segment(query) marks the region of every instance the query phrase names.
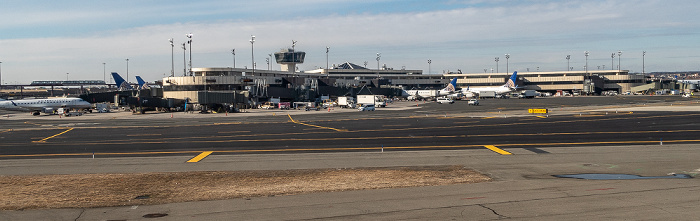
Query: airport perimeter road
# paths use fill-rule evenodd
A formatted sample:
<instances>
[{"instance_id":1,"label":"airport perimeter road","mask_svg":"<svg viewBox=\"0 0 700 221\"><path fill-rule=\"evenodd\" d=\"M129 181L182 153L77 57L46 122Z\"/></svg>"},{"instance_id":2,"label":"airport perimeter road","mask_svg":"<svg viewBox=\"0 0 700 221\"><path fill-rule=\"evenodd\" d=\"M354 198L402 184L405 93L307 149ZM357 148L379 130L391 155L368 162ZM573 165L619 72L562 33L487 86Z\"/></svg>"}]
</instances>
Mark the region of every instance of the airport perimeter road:
<instances>
[{"instance_id":1,"label":"airport perimeter road","mask_svg":"<svg viewBox=\"0 0 700 221\"><path fill-rule=\"evenodd\" d=\"M396 150L488 149L501 154L507 154L513 149L523 149L537 153L547 152L549 147L557 146L632 145L667 143L700 143L700 129L694 119L700 116L700 112L623 112L601 111L555 115L527 115L514 117L504 113L483 117L473 114L400 116L401 111L393 111L399 116L390 116L392 111L378 111L359 115L355 112L349 113L356 118L324 119L314 119L316 115L285 115L267 116L263 122L247 122L235 121L194 124L190 122L180 125L175 121L169 121L168 125L141 125L131 126L118 124L110 125L108 121L100 123L77 123L58 125L46 125L39 121L25 122L24 128L0 130L2 153L0 159L19 158L75 157L137 156L178 155L196 155L205 151L213 151L214 155L229 154L308 152L367 151ZM407 110L407 112L424 110Z\"/></svg>"}]
</instances>

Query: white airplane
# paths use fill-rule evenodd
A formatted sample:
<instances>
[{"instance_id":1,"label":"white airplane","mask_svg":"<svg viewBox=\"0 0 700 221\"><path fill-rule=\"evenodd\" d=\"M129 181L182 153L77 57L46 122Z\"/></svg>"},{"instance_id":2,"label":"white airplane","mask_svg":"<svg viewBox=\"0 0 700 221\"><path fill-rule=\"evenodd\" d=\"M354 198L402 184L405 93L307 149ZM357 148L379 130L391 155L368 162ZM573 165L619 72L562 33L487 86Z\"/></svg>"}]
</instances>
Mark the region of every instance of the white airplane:
<instances>
[{"instance_id":1,"label":"white airplane","mask_svg":"<svg viewBox=\"0 0 700 221\"><path fill-rule=\"evenodd\" d=\"M433 98L442 96L446 96L455 94L460 92L456 89L456 84L457 78L454 78L445 88L438 90L404 90L402 94L406 97L414 96L416 98Z\"/></svg>"},{"instance_id":2,"label":"white airplane","mask_svg":"<svg viewBox=\"0 0 700 221\"><path fill-rule=\"evenodd\" d=\"M497 94L502 94L511 92L516 90L516 86L515 83L517 80L517 71L515 71L509 79L504 85L497 87L488 87L472 88L466 87L468 88L462 88L462 93L466 94L470 93L473 94L480 94L480 93L489 91L494 92Z\"/></svg>"},{"instance_id":3,"label":"white airplane","mask_svg":"<svg viewBox=\"0 0 700 221\"><path fill-rule=\"evenodd\" d=\"M87 109L91 107L90 103L79 98L50 98L46 99L35 99L13 100L4 100L0 101L0 109L8 110L21 111L30 111L34 116L38 115L42 112L47 113L52 113L60 108L69 109Z\"/></svg>"}]
</instances>

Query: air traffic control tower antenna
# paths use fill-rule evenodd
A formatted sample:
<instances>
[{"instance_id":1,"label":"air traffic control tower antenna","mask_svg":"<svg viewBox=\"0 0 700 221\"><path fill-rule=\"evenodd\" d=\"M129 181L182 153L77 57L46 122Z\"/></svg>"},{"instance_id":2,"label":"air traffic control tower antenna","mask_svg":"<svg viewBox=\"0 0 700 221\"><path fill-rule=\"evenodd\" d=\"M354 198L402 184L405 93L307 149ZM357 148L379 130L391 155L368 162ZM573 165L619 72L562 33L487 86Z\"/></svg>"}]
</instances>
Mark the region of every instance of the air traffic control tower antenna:
<instances>
[{"instance_id":1,"label":"air traffic control tower antenna","mask_svg":"<svg viewBox=\"0 0 700 221\"><path fill-rule=\"evenodd\" d=\"M279 52L274 53L275 57L277 63L281 65L281 71L296 72L296 64L303 63L305 56L305 52L296 52L294 48L295 48L296 41L292 40L292 48L283 49Z\"/></svg>"}]
</instances>

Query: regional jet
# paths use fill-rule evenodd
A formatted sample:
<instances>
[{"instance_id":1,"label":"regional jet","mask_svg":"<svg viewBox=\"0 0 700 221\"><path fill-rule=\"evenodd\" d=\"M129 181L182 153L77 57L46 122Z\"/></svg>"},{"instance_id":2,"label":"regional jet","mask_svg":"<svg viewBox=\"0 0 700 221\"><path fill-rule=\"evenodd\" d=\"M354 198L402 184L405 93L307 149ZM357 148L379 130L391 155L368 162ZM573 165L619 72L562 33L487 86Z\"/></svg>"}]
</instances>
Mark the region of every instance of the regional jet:
<instances>
[{"instance_id":1,"label":"regional jet","mask_svg":"<svg viewBox=\"0 0 700 221\"><path fill-rule=\"evenodd\" d=\"M90 103L79 98L50 98L46 99L34 99L12 100L4 100L0 101L0 109L8 110L21 111L30 111L34 116L38 115L42 112L47 113L52 113L60 108L69 109L88 109L92 106Z\"/></svg>"},{"instance_id":2,"label":"regional jet","mask_svg":"<svg viewBox=\"0 0 700 221\"><path fill-rule=\"evenodd\" d=\"M458 93L460 92L456 90L456 84L457 78L454 78L446 87L440 90L404 90L402 94L407 97L421 98L425 99L451 95Z\"/></svg>"},{"instance_id":3,"label":"regional jet","mask_svg":"<svg viewBox=\"0 0 700 221\"><path fill-rule=\"evenodd\" d=\"M466 87L468 88L462 88L462 93L466 94L469 93L473 94L477 94L477 95L483 92L495 92L495 94L502 94L511 92L516 90L517 87L515 83L517 80L517 71L515 71L509 79L504 85L497 87L490 87L472 88Z\"/></svg>"}]
</instances>

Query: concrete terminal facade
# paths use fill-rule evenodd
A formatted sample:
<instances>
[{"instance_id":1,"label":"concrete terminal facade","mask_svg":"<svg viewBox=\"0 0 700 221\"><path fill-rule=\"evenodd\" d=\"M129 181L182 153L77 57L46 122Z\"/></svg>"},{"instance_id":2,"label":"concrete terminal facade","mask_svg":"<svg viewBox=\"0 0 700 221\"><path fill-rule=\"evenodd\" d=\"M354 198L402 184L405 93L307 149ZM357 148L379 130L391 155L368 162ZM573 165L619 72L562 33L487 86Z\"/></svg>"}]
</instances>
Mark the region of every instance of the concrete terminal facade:
<instances>
[{"instance_id":1,"label":"concrete terminal facade","mask_svg":"<svg viewBox=\"0 0 700 221\"><path fill-rule=\"evenodd\" d=\"M628 70L595 70L590 72L582 71L566 71L544 72L518 72L518 82L516 82L519 88L526 90L531 90L555 92L559 90L568 91L588 90L594 88L591 92L610 91L616 91L620 93L628 91L633 87L645 84L646 80L645 76L640 74L630 74ZM512 73L476 73L464 74L450 73L443 75L449 78L458 77L457 83L459 87L482 87L503 85Z\"/></svg>"},{"instance_id":2,"label":"concrete terminal facade","mask_svg":"<svg viewBox=\"0 0 700 221\"><path fill-rule=\"evenodd\" d=\"M172 77L163 78L163 94L165 98L189 99L194 103L199 103L203 91L223 93L237 93L252 97L283 97L294 98L294 96L285 96L285 93L299 93L293 91L301 89L314 91L318 94L325 94L336 95L329 92L323 92L317 87L322 86L348 89L366 86L372 88L412 89L417 88L441 88L453 78L458 78L458 87L481 87L502 85L512 73L450 73L442 75L423 75L421 70L369 69L347 62L330 69L319 69L302 72L267 70L255 70L244 68L192 68L194 76ZM599 94L603 91L616 91L620 93L630 91L632 87L646 84L646 77L640 74L631 74L626 70L596 70L587 72L583 71L537 72L518 72L518 79L517 84L520 89L554 92L559 90L566 91L580 91L592 94ZM390 96L397 94L386 94Z\"/></svg>"}]
</instances>

